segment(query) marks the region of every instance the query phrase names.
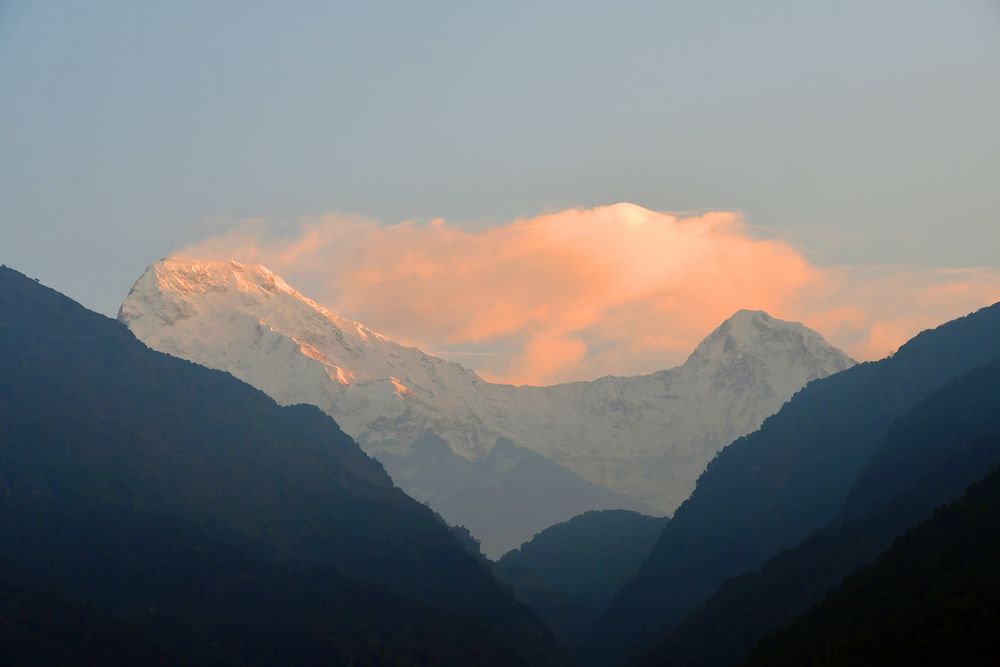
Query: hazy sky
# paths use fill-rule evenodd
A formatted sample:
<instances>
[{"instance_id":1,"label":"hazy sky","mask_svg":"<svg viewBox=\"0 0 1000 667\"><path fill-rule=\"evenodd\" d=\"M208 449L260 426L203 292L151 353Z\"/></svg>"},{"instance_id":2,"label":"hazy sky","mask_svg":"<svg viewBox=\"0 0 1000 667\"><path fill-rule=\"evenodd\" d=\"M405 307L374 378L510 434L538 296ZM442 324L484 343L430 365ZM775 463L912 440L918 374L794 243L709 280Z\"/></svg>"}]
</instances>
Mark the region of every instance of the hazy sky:
<instances>
[{"instance_id":1,"label":"hazy sky","mask_svg":"<svg viewBox=\"0 0 1000 667\"><path fill-rule=\"evenodd\" d=\"M1000 266L1000 3L988 0L612 2L398 3L360 2L0 2L0 259L111 315L132 282L151 261L250 217L282 222L335 211L360 214L387 224L444 217L457 229L480 230L539 213L625 201L661 211L738 210L760 235L786 239L819 265Z\"/></svg>"}]
</instances>

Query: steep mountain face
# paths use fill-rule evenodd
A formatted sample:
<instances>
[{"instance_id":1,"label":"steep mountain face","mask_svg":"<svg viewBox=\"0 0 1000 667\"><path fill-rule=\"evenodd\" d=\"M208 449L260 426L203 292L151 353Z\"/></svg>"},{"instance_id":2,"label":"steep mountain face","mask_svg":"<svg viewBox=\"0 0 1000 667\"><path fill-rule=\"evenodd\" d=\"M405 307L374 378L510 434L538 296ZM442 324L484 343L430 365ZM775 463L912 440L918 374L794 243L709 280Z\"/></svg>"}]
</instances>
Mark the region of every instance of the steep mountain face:
<instances>
[{"instance_id":1,"label":"steep mountain face","mask_svg":"<svg viewBox=\"0 0 1000 667\"><path fill-rule=\"evenodd\" d=\"M457 455L473 460L487 455L499 437L534 451L594 483L638 499L668 514L689 494L698 475L722 445L754 429L805 383L850 367L851 360L825 342L820 335L800 325L777 320L762 312L740 311L710 335L681 367L638 377L610 377L547 387L518 387L488 383L466 368L396 344L359 323L339 317L306 298L265 268L232 262L203 262L173 259L156 262L140 278L124 301L118 318L152 348L234 374L285 404L303 402L318 405L374 456L406 457L413 443L427 431L438 434ZM402 483L419 487L421 475L412 473Z\"/></svg>"},{"instance_id":2,"label":"steep mountain face","mask_svg":"<svg viewBox=\"0 0 1000 667\"><path fill-rule=\"evenodd\" d=\"M512 586L518 598L528 603L545 618L565 645L574 646L580 643L587 628L609 601L634 574L648 555L668 520L664 517L652 517L625 510L590 511L543 530L518 548L507 553L496 563L495 571L499 577Z\"/></svg>"},{"instance_id":3,"label":"steep mountain face","mask_svg":"<svg viewBox=\"0 0 1000 667\"><path fill-rule=\"evenodd\" d=\"M0 527L0 573L51 585L73 605L92 606L105 616L138 627L137 642L149 635L188 662L211 664L558 664L562 660L545 624L506 591L434 513L393 486L387 474L325 415L313 406L279 407L272 399L229 375L149 350L123 327L5 267L0 269Z\"/></svg>"},{"instance_id":4,"label":"steep mountain face","mask_svg":"<svg viewBox=\"0 0 1000 667\"><path fill-rule=\"evenodd\" d=\"M1000 491L1000 470L994 470L986 479L970 488L963 496L902 536L872 565L849 577L819 605L785 629L760 644L746 664L763 666L834 665L854 665L981 664L996 652L996 639L1000 631Z\"/></svg>"},{"instance_id":5,"label":"steep mountain face","mask_svg":"<svg viewBox=\"0 0 1000 667\"><path fill-rule=\"evenodd\" d=\"M930 517L936 507L954 500L1000 462L1000 361L993 361L935 391L890 427L890 431L850 492L843 510L829 525L800 544L766 561L759 571L729 580L652 653L646 663L711 667L740 664L758 640L785 625L818 601L847 575L872 561L910 526Z\"/></svg>"},{"instance_id":6,"label":"steep mountain face","mask_svg":"<svg viewBox=\"0 0 1000 667\"><path fill-rule=\"evenodd\" d=\"M394 480L416 498L427 503L451 524L469 527L480 538L482 552L495 558L524 541L525 537L593 508L620 508L655 513L653 508L635 499L594 484L532 451L500 437L487 456L472 460L454 454L445 442L435 434L427 432L416 441L407 457L401 459L385 453L381 459Z\"/></svg>"},{"instance_id":7,"label":"steep mountain face","mask_svg":"<svg viewBox=\"0 0 1000 667\"><path fill-rule=\"evenodd\" d=\"M686 613L702 603L727 578L750 571L775 554L794 545L833 519L892 423L935 389L960 375L1000 357L1000 303L917 336L887 359L866 363L808 385L755 432L732 443L707 467L691 497L678 509L638 574L608 607L585 653L598 664L612 664L645 654L657 637L669 633Z\"/></svg>"}]
</instances>

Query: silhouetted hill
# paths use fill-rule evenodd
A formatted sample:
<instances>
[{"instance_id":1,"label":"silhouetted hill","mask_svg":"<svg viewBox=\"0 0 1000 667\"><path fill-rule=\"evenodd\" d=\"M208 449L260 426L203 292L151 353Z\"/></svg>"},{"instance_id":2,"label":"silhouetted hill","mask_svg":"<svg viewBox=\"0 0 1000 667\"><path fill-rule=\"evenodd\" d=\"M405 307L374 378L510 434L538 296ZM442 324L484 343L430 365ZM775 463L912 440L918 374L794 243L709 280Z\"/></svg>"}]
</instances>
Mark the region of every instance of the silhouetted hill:
<instances>
[{"instance_id":1,"label":"silhouetted hill","mask_svg":"<svg viewBox=\"0 0 1000 667\"><path fill-rule=\"evenodd\" d=\"M596 664L614 664L646 652L656 638L670 631L689 611L704 601L725 579L752 570L773 555L799 542L830 521L843 506L848 493L888 430L890 424L938 386L1000 356L1000 305L995 305L916 336L888 359L860 365L807 385L757 431L727 446L705 470L692 496L677 510L645 564L604 613L583 653Z\"/></svg>"},{"instance_id":2,"label":"silhouetted hill","mask_svg":"<svg viewBox=\"0 0 1000 667\"><path fill-rule=\"evenodd\" d=\"M627 510L604 510L587 512L541 531L531 540L504 555L497 563L496 572L501 579L511 584L518 598L532 605L551 625L560 639L568 645L579 644L586 628L636 571L651 550L668 519L647 516Z\"/></svg>"},{"instance_id":3,"label":"silhouetted hill","mask_svg":"<svg viewBox=\"0 0 1000 667\"><path fill-rule=\"evenodd\" d=\"M970 488L960 500L935 512L933 517L905 533L874 564L849 577L821 603L778 634L760 643L747 664L771 667L786 665L915 665L922 664L955 665L990 664L997 654L996 643L1000 630L1000 470L995 470L984 480Z\"/></svg>"},{"instance_id":4,"label":"silhouetted hill","mask_svg":"<svg viewBox=\"0 0 1000 667\"><path fill-rule=\"evenodd\" d=\"M729 580L652 653L646 664L695 665L707 667L740 663L758 640L786 624L821 599L827 590L853 571L874 560L905 529L930 516L935 508L958 497L970 484L982 478L1000 459L1000 361L994 361L936 390L895 424L852 490L843 512L827 527L813 534L801 544L766 561L759 571Z\"/></svg>"},{"instance_id":5,"label":"silhouetted hill","mask_svg":"<svg viewBox=\"0 0 1000 667\"><path fill-rule=\"evenodd\" d=\"M149 350L120 325L5 267L0 270L0 458L0 569L43 580L68 598L139 626L181 653L219 664L329 663L378 664L549 664L562 660L548 629L527 607L519 603L460 544L438 516L394 487L380 465L366 455L320 410L304 406L280 407L262 393L225 374Z\"/></svg>"}]
</instances>

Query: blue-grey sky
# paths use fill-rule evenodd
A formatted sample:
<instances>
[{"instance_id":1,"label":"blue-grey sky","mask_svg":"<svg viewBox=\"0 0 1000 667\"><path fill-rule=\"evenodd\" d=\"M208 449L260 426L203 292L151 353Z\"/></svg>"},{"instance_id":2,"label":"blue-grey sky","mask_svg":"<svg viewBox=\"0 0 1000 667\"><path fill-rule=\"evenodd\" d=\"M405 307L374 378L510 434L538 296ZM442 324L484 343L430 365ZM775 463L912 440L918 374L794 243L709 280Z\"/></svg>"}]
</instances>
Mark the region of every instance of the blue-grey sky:
<instances>
[{"instance_id":1,"label":"blue-grey sky","mask_svg":"<svg viewBox=\"0 0 1000 667\"><path fill-rule=\"evenodd\" d=\"M453 224L477 229L549 210L627 201L656 210L737 209L752 223L793 240L821 263L999 266L1000 238L1000 3L994 0L913 0L637 2L174 2L0 0L0 259L109 315L146 264L244 217L288 220L323 212L356 212L388 223L443 216Z\"/></svg>"}]
</instances>

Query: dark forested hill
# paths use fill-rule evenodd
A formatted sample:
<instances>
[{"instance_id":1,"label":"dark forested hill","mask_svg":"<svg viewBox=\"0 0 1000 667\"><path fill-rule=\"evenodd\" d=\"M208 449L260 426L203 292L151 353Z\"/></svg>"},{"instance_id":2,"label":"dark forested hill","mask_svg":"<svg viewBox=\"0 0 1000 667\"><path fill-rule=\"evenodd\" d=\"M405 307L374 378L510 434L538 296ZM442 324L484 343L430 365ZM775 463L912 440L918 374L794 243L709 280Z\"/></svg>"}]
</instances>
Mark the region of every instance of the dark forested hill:
<instances>
[{"instance_id":1,"label":"dark forested hill","mask_svg":"<svg viewBox=\"0 0 1000 667\"><path fill-rule=\"evenodd\" d=\"M848 492L895 420L937 387L1000 356L1000 303L917 336L884 361L863 364L808 385L754 433L736 441L722 451L702 475L692 496L678 509L644 566L607 608L583 654L595 664L614 664L643 654L657 638L677 625L686 613L702 603L725 579L751 570L776 553L794 545L829 522L844 505Z\"/></svg>"},{"instance_id":2,"label":"dark forested hill","mask_svg":"<svg viewBox=\"0 0 1000 667\"><path fill-rule=\"evenodd\" d=\"M518 548L507 553L496 563L498 577L512 585L518 598L532 605L550 624L564 643L571 645L579 643L586 628L636 571L648 555L668 520L662 517L651 517L624 509L587 512L543 530Z\"/></svg>"},{"instance_id":3,"label":"dark forested hill","mask_svg":"<svg viewBox=\"0 0 1000 667\"><path fill-rule=\"evenodd\" d=\"M105 617L90 606L69 600L40 581L13 577L0 572L0 661L5 665L58 667L64 665L142 665L167 667L178 664L182 656L171 652L156 642L135 624Z\"/></svg>"},{"instance_id":4,"label":"dark forested hill","mask_svg":"<svg viewBox=\"0 0 1000 667\"><path fill-rule=\"evenodd\" d=\"M872 561L906 528L930 516L936 506L955 500L970 484L982 478L1000 459L1000 361L994 361L936 390L890 428L889 433L851 491L845 508L829 526L813 534L807 540L765 562L759 571L729 580L653 651L646 664L693 665L704 667L738 664L758 640L787 623L821 599L825 592L849 573Z\"/></svg>"},{"instance_id":5,"label":"dark forested hill","mask_svg":"<svg viewBox=\"0 0 1000 667\"><path fill-rule=\"evenodd\" d=\"M225 374L148 350L119 323L98 315L8 268L0 268L0 530L0 569L21 581L41 580L66 599L138 628L175 653L218 664L330 663L377 664L549 664L562 660L550 632L532 611L514 599L457 540L439 517L395 488L379 464L367 456L321 411L306 406L280 407L263 394Z\"/></svg>"},{"instance_id":6,"label":"dark forested hill","mask_svg":"<svg viewBox=\"0 0 1000 667\"><path fill-rule=\"evenodd\" d=\"M748 663L767 667L811 665L954 665L993 664L997 654L997 638L1000 634L1000 472L996 470L951 505L940 509L929 519L904 534L874 564L850 576L820 604L778 634L760 643Z\"/></svg>"}]
</instances>

